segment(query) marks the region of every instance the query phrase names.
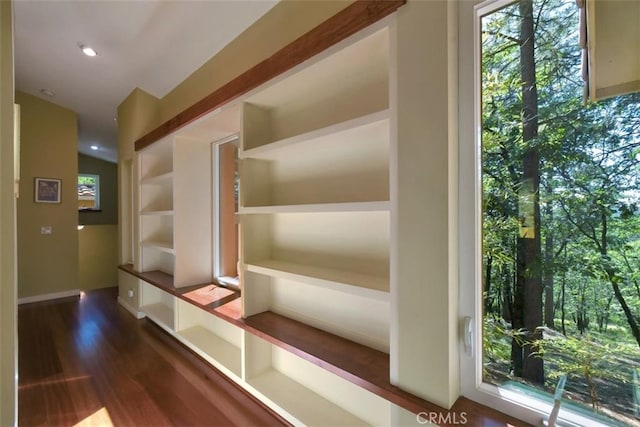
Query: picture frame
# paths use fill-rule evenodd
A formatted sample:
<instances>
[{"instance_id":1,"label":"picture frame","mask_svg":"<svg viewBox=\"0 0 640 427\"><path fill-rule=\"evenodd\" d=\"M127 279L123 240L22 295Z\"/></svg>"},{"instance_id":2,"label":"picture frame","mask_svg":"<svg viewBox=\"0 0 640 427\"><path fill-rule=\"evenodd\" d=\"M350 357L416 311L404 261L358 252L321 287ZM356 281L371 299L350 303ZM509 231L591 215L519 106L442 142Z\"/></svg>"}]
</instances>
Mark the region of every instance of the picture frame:
<instances>
[{"instance_id":1,"label":"picture frame","mask_svg":"<svg viewBox=\"0 0 640 427\"><path fill-rule=\"evenodd\" d=\"M36 177L35 180L35 203L61 203L61 179L51 178L40 178Z\"/></svg>"}]
</instances>

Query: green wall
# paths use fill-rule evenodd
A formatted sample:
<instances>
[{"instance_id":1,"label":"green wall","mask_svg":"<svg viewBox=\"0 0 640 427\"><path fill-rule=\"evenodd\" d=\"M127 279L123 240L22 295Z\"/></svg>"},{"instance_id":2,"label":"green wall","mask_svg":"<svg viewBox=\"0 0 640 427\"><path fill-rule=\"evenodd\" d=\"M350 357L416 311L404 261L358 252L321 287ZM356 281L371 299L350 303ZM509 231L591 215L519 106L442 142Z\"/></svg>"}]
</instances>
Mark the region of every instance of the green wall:
<instances>
[{"instance_id":1,"label":"green wall","mask_svg":"<svg viewBox=\"0 0 640 427\"><path fill-rule=\"evenodd\" d=\"M79 287L83 290L97 289L107 287L117 286L118 280L117 270L118 262L118 224L100 224L98 225L86 225L79 233Z\"/></svg>"},{"instance_id":2,"label":"green wall","mask_svg":"<svg viewBox=\"0 0 640 427\"><path fill-rule=\"evenodd\" d=\"M14 193L14 112L14 92L12 6L11 1L0 1L0 236L0 303L0 426L14 426L17 420L16 405L17 326L16 321L16 244L15 240L16 208Z\"/></svg>"},{"instance_id":3,"label":"green wall","mask_svg":"<svg viewBox=\"0 0 640 427\"><path fill-rule=\"evenodd\" d=\"M22 298L62 293L79 289L78 273L79 269L77 191L78 158L77 151L77 115L72 111L28 94L16 91L16 101L21 107L21 150L20 157L21 179L21 193L18 202L18 297ZM38 177L62 179L61 204L34 203L34 180ZM42 226L51 227L52 234L41 234Z\"/></svg>"},{"instance_id":4,"label":"green wall","mask_svg":"<svg viewBox=\"0 0 640 427\"><path fill-rule=\"evenodd\" d=\"M79 223L85 225L108 224L118 224L118 205L117 182L118 173L116 164L82 154L78 154L78 174L92 174L100 176L100 212L79 212Z\"/></svg>"},{"instance_id":5,"label":"green wall","mask_svg":"<svg viewBox=\"0 0 640 427\"><path fill-rule=\"evenodd\" d=\"M79 212L79 223L85 226L79 232L79 285L82 290L98 289L117 285L118 245L118 169L116 164L82 154L78 154L78 173L100 175L100 212Z\"/></svg>"}]
</instances>

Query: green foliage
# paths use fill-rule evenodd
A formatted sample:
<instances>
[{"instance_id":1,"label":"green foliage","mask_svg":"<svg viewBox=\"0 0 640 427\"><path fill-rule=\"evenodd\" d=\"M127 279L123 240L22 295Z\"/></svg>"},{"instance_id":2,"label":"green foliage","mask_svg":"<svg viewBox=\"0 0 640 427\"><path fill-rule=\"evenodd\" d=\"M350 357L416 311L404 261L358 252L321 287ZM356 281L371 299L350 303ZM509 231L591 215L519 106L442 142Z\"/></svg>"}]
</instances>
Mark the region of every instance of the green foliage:
<instances>
[{"instance_id":1,"label":"green foliage","mask_svg":"<svg viewBox=\"0 0 640 427\"><path fill-rule=\"evenodd\" d=\"M95 177L87 176L80 176L82 175L78 176L78 184L81 185L85 185L92 186L96 185L96 181Z\"/></svg>"},{"instance_id":2,"label":"green foliage","mask_svg":"<svg viewBox=\"0 0 640 427\"><path fill-rule=\"evenodd\" d=\"M541 236L543 240L543 272L550 286L556 330L565 332L566 336L547 328L535 354L544 359L547 387L564 374L584 385L588 391L584 399L594 406L620 412L631 409L631 393L625 388L630 380L633 366L640 366L640 337L634 335L640 316L640 92L585 105L582 100L576 3L559 0L534 0L536 77L538 97L538 137L525 143L522 136L522 107L520 75L518 4L510 5L482 19L482 229L485 311L484 346L485 376L496 383L511 379L511 344L523 331L511 331L509 312L517 267L518 201L524 153L535 147L541 155L540 184ZM598 385L607 381L616 393L597 393ZM581 400L583 395L574 390L574 398ZM618 406L616 398L628 403Z\"/></svg>"},{"instance_id":3,"label":"green foliage","mask_svg":"<svg viewBox=\"0 0 640 427\"><path fill-rule=\"evenodd\" d=\"M484 322L483 341L484 357L487 362L505 362L510 359L511 345L511 336L509 326L504 322L498 319L487 317L485 317Z\"/></svg>"},{"instance_id":4,"label":"green foliage","mask_svg":"<svg viewBox=\"0 0 640 427\"><path fill-rule=\"evenodd\" d=\"M543 357L548 367L552 367L547 374L547 379L553 383L564 374L580 377L586 383L592 407L598 409L598 396L595 383L598 378L607 380L616 379L626 384L632 376L632 370L621 356L621 348L611 341L596 342L589 334L581 337L567 337L548 331L540 342L540 351L539 356ZM622 365L623 369L612 370L612 366Z\"/></svg>"}]
</instances>

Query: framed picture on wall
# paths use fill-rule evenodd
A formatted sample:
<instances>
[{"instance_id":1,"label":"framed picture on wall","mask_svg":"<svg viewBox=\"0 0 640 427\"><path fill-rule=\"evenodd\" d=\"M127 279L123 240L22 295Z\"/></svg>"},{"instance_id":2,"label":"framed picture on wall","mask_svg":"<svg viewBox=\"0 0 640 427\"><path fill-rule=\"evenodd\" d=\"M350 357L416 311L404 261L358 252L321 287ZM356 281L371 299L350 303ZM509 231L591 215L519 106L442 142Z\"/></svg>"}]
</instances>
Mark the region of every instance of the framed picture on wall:
<instances>
[{"instance_id":1,"label":"framed picture on wall","mask_svg":"<svg viewBox=\"0 0 640 427\"><path fill-rule=\"evenodd\" d=\"M61 203L61 179L47 178L35 178L35 203Z\"/></svg>"}]
</instances>

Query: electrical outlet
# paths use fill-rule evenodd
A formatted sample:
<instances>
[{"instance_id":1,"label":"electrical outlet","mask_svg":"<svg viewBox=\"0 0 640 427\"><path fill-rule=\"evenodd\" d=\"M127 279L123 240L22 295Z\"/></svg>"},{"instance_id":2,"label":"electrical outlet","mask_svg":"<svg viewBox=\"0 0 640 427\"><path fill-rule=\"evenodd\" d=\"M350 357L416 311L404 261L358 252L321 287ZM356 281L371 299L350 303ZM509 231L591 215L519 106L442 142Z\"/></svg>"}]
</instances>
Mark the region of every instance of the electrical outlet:
<instances>
[{"instance_id":1,"label":"electrical outlet","mask_svg":"<svg viewBox=\"0 0 640 427\"><path fill-rule=\"evenodd\" d=\"M52 226L41 226L41 234L45 235L49 235L52 234Z\"/></svg>"},{"instance_id":2,"label":"electrical outlet","mask_svg":"<svg viewBox=\"0 0 640 427\"><path fill-rule=\"evenodd\" d=\"M128 296L129 298L133 298L134 294L134 290L133 289L129 289L128 292Z\"/></svg>"}]
</instances>

